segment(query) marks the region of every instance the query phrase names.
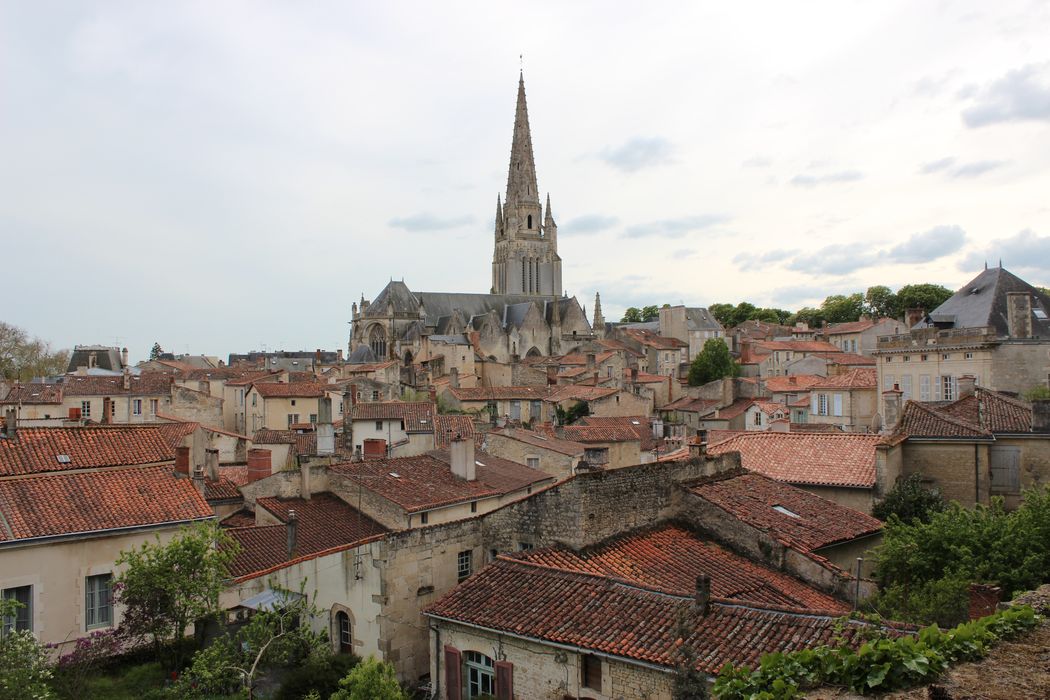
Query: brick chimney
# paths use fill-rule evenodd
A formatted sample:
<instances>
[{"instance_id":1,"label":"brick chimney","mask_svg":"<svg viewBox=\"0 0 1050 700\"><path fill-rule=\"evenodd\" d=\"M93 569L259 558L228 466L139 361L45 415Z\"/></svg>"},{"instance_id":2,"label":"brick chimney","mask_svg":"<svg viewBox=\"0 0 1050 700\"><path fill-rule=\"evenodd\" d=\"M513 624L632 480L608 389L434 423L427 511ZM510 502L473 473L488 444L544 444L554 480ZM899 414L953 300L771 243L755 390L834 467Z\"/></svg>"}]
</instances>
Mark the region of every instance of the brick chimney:
<instances>
[{"instance_id":1,"label":"brick chimney","mask_svg":"<svg viewBox=\"0 0 1050 700\"><path fill-rule=\"evenodd\" d=\"M190 447L186 446L178 446L176 448L175 471L178 473L188 477L190 474Z\"/></svg>"},{"instance_id":2,"label":"brick chimney","mask_svg":"<svg viewBox=\"0 0 1050 700\"><path fill-rule=\"evenodd\" d=\"M103 406L102 415L100 418L100 423L109 424L112 422L113 406L113 400L109 397L103 397Z\"/></svg>"},{"instance_id":3,"label":"brick chimney","mask_svg":"<svg viewBox=\"0 0 1050 700\"><path fill-rule=\"evenodd\" d=\"M296 510L290 509L287 516L286 526L287 540L287 554L290 559L296 550L297 542L297 538L298 520Z\"/></svg>"},{"instance_id":4,"label":"brick chimney","mask_svg":"<svg viewBox=\"0 0 1050 700\"><path fill-rule=\"evenodd\" d=\"M968 592L969 594L968 615L969 619L973 620L990 615L994 613L1001 598L1001 589L998 587L974 583L970 583Z\"/></svg>"},{"instance_id":5,"label":"brick chimney","mask_svg":"<svg viewBox=\"0 0 1050 700\"><path fill-rule=\"evenodd\" d=\"M458 477L470 481L476 481L476 466L474 444L474 439L464 438L457 433L452 439L450 445L450 465L452 473Z\"/></svg>"},{"instance_id":6,"label":"brick chimney","mask_svg":"<svg viewBox=\"0 0 1050 700\"><path fill-rule=\"evenodd\" d=\"M710 608L710 583L711 585L710 577L706 574L701 574L696 578L695 599L695 609L700 615L705 617L709 614Z\"/></svg>"},{"instance_id":7,"label":"brick chimney","mask_svg":"<svg viewBox=\"0 0 1050 700\"><path fill-rule=\"evenodd\" d=\"M1010 338L1032 338L1032 322L1031 297L1028 292L1007 292L1007 314L1008 330Z\"/></svg>"},{"instance_id":8,"label":"brick chimney","mask_svg":"<svg viewBox=\"0 0 1050 700\"><path fill-rule=\"evenodd\" d=\"M272 455L270 451L266 449L256 448L248 450L247 459L247 478L250 483L270 476L272 472Z\"/></svg>"},{"instance_id":9,"label":"brick chimney","mask_svg":"<svg viewBox=\"0 0 1050 700\"><path fill-rule=\"evenodd\" d=\"M910 329L924 319L926 313L924 308L908 308L905 312L905 325L907 329Z\"/></svg>"},{"instance_id":10,"label":"brick chimney","mask_svg":"<svg viewBox=\"0 0 1050 700\"><path fill-rule=\"evenodd\" d=\"M217 449L210 448L205 450L205 472L209 480L218 481L219 477L219 450Z\"/></svg>"},{"instance_id":11,"label":"brick chimney","mask_svg":"<svg viewBox=\"0 0 1050 700\"><path fill-rule=\"evenodd\" d=\"M902 408L902 398L903 392L899 389L898 385L894 384L893 388L882 393L885 408L884 425L885 432L892 432L895 428L901 416Z\"/></svg>"},{"instance_id":12,"label":"brick chimney","mask_svg":"<svg viewBox=\"0 0 1050 700\"><path fill-rule=\"evenodd\" d=\"M957 378L958 395L960 399L975 395L976 379L973 375L964 375Z\"/></svg>"},{"instance_id":13,"label":"brick chimney","mask_svg":"<svg viewBox=\"0 0 1050 700\"><path fill-rule=\"evenodd\" d=\"M1032 416L1031 429L1033 433L1050 433L1050 399L1037 399L1032 402Z\"/></svg>"}]
</instances>

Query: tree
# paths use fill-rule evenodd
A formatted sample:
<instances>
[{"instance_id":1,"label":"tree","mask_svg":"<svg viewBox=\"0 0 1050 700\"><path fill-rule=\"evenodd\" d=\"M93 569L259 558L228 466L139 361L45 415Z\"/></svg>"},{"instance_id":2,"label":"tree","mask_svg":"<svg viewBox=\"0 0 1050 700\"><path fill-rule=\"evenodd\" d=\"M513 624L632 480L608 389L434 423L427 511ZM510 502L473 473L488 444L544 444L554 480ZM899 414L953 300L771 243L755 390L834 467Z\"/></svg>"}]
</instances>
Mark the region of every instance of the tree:
<instances>
[{"instance_id":1,"label":"tree","mask_svg":"<svg viewBox=\"0 0 1050 700\"><path fill-rule=\"evenodd\" d=\"M192 697L195 693L210 698L216 693L230 693L242 688L252 700L258 679L269 669L292 664L308 664L313 660L319 660L332 654L324 632L314 632L312 623L321 612L307 600L304 581L298 593L279 588L274 588L282 602L282 606L256 611L244 626L217 639L211 645L195 654L189 668L180 681L180 697Z\"/></svg>"},{"instance_id":2,"label":"tree","mask_svg":"<svg viewBox=\"0 0 1050 700\"><path fill-rule=\"evenodd\" d=\"M825 316L823 310L810 307L803 307L795 313L791 320L794 323L805 323L811 328L816 328L822 326L825 321Z\"/></svg>"},{"instance_id":3,"label":"tree","mask_svg":"<svg viewBox=\"0 0 1050 700\"><path fill-rule=\"evenodd\" d=\"M155 342L152 347L149 356L149 360L154 361L160 359L160 357L164 352L159 342Z\"/></svg>"},{"instance_id":4,"label":"tree","mask_svg":"<svg viewBox=\"0 0 1050 700\"><path fill-rule=\"evenodd\" d=\"M692 386L698 386L721 378L739 376L739 364L732 359L729 353L728 347L723 339L715 338L710 338L705 343L703 347L691 363L688 375L688 383Z\"/></svg>"},{"instance_id":5,"label":"tree","mask_svg":"<svg viewBox=\"0 0 1050 700\"><path fill-rule=\"evenodd\" d=\"M897 301L897 317L902 316L909 308L920 308L928 313L943 303L953 295L952 291L942 286L927 283L902 286L896 293Z\"/></svg>"},{"instance_id":6,"label":"tree","mask_svg":"<svg viewBox=\"0 0 1050 700\"><path fill-rule=\"evenodd\" d=\"M940 512L946 508L946 502L938 490L923 488L921 474L915 473L896 483L884 499L873 507L872 514L881 520L887 521L892 515L909 524L916 522L928 522L933 513Z\"/></svg>"},{"instance_id":7,"label":"tree","mask_svg":"<svg viewBox=\"0 0 1050 700\"><path fill-rule=\"evenodd\" d=\"M125 606L124 624L130 637L151 640L159 660L162 643L168 641L181 642L190 623L220 614L219 595L228 576L228 567L237 551L236 543L213 523L199 523L182 528L168 543L161 543L158 535L155 543L146 542L140 547L121 552L115 564L126 567L117 577L114 592L115 601ZM183 644L173 644L171 663L172 670L180 670L183 662Z\"/></svg>"},{"instance_id":8,"label":"tree","mask_svg":"<svg viewBox=\"0 0 1050 700\"><path fill-rule=\"evenodd\" d=\"M832 295L827 297L822 304L821 309L826 323L837 323L857 321L864 311L864 296L858 292L848 295Z\"/></svg>"},{"instance_id":9,"label":"tree","mask_svg":"<svg viewBox=\"0 0 1050 700\"><path fill-rule=\"evenodd\" d=\"M635 307L628 307L620 321L624 323L638 323L642 322L642 311Z\"/></svg>"},{"instance_id":10,"label":"tree","mask_svg":"<svg viewBox=\"0 0 1050 700\"><path fill-rule=\"evenodd\" d=\"M0 697L4 700L47 700L53 697L49 682L52 675L46 648L38 642L31 632L22 630L0 630ZM0 598L0 620L14 616L21 603L10 599Z\"/></svg>"},{"instance_id":11,"label":"tree","mask_svg":"<svg viewBox=\"0 0 1050 700\"><path fill-rule=\"evenodd\" d=\"M350 671L344 679L340 681L341 689L331 696L331 700L407 700L408 696L399 685L393 666L370 657Z\"/></svg>"},{"instance_id":12,"label":"tree","mask_svg":"<svg viewBox=\"0 0 1050 700\"><path fill-rule=\"evenodd\" d=\"M32 338L22 329L4 322L0 322L0 378L17 381L28 381L37 376L46 376L65 373L69 360L69 352L65 350L53 351L49 343L38 338Z\"/></svg>"},{"instance_id":13,"label":"tree","mask_svg":"<svg viewBox=\"0 0 1050 700\"><path fill-rule=\"evenodd\" d=\"M583 401L577 401L567 409L563 409L560 405L556 405L555 410L557 420L559 425L570 425L574 423L581 417L589 415L589 404Z\"/></svg>"},{"instance_id":14,"label":"tree","mask_svg":"<svg viewBox=\"0 0 1050 700\"><path fill-rule=\"evenodd\" d=\"M901 314L896 296L889 287L882 285L868 287L865 296L865 312L874 319L885 317L898 318Z\"/></svg>"},{"instance_id":15,"label":"tree","mask_svg":"<svg viewBox=\"0 0 1050 700\"><path fill-rule=\"evenodd\" d=\"M641 313L642 321L647 322L659 319L659 307L656 305L649 305L642 308Z\"/></svg>"},{"instance_id":16,"label":"tree","mask_svg":"<svg viewBox=\"0 0 1050 700\"><path fill-rule=\"evenodd\" d=\"M708 310L717 321L727 328L734 325L732 322L734 311L734 305L727 303L715 303L708 306Z\"/></svg>"}]
</instances>

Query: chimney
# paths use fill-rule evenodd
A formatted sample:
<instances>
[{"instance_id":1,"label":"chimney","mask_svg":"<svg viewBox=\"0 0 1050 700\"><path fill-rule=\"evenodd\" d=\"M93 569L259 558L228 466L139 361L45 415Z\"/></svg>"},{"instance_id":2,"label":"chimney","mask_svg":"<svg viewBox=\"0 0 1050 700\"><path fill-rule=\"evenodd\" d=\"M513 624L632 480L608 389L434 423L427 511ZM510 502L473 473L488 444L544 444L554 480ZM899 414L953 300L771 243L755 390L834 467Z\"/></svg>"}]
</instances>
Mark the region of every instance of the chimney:
<instances>
[{"instance_id":1,"label":"chimney","mask_svg":"<svg viewBox=\"0 0 1050 700\"><path fill-rule=\"evenodd\" d=\"M205 450L205 471L209 480L214 481L219 481L219 450L217 449L210 448Z\"/></svg>"},{"instance_id":2,"label":"chimney","mask_svg":"<svg viewBox=\"0 0 1050 700\"><path fill-rule=\"evenodd\" d=\"M732 377L724 377L722 380L722 407L726 407L732 405L736 397L735 385Z\"/></svg>"},{"instance_id":3,"label":"chimney","mask_svg":"<svg viewBox=\"0 0 1050 700\"><path fill-rule=\"evenodd\" d=\"M884 430L891 433L895 428L901 416L902 408L902 392L895 383L893 388L882 393L885 410L884 423Z\"/></svg>"},{"instance_id":4,"label":"chimney","mask_svg":"<svg viewBox=\"0 0 1050 700\"><path fill-rule=\"evenodd\" d=\"M357 393L358 389L356 384L349 384L350 402L350 406L351 408L357 404Z\"/></svg>"},{"instance_id":5,"label":"chimney","mask_svg":"<svg viewBox=\"0 0 1050 700\"><path fill-rule=\"evenodd\" d=\"M974 583L970 583L968 593L969 593L968 618L972 620L988 616L995 612L1001 596L1001 589L998 587Z\"/></svg>"},{"instance_id":6,"label":"chimney","mask_svg":"<svg viewBox=\"0 0 1050 700\"><path fill-rule=\"evenodd\" d=\"M631 367L630 372L631 382L636 384L638 377L638 367Z\"/></svg>"},{"instance_id":7,"label":"chimney","mask_svg":"<svg viewBox=\"0 0 1050 700\"><path fill-rule=\"evenodd\" d=\"M702 616L706 617L710 610L710 577L706 574L701 574L696 578L695 601L695 610Z\"/></svg>"},{"instance_id":8,"label":"chimney","mask_svg":"<svg viewBox=\"0 0 1050 700\"><path fill-rule=\"evenodd\" d=\"M247 459L247 476L248 482L253 482L270 476L272 472L272 455L270 451L266 449L256 448L248 450Z\"/></svg>"},{"instance_id":9,"label":"chimney","mask_svg":"<svg viewBox=\"0 0 1050 700\"><path fill-rule=\"evenodd\" d=\"M194 469L192 478L192 482L194 486L203 497L205 493L205 480L204 469L199 466Z\"/></svg>"},{"instance_id":10,"label":"chimney","mask_svg":"<svg viewBox=\"0 0 1050 700\"><path fill-rule=\"evenodd\" d=\"M430 402L436 404L437 400L436 387L430 386L428 393L428 398Z\"/></svg>"},{"instance_id":11,"label":"chimney","mask_svg":"<svg viewBox=\"0 0 1050 700\"><path fill-rule=\"evenodd\" d=\"M110 424L113 412L113 403L111 397L103 397L103 408L102 415L99 421L104 424Z\"/></svg>"},{"instance_id":12,"label":"chimney","mask_svg":"<svg viewBox=\"0 0 1050 700\"><path fill-rule=\"evenodd\" d=\"M309 464L302 464L300 467L300 498L307 501L311 500L312 494L312 472Z\"/></svg>"},{"instance_id":13,"label":"chimney","mask_svg":"<svg viewBox=\"0 0 1050 700\"><path fill-rule=\"evenodd\" d=\"M5 437L10 440L15 440L17 436L18 413L17 408L12 407L5 410Z\"/></svg>"},{"instance_id":14,"label":"chimney","mask_svg":"<svg viewBox=\"0 0 1050 700\"><path fill-rule=\"evenodd\" d=\"M910 329L922 321L926 314L924 308L918 307L920 308L908 308L905 312L905 325L907 329Z\"/></svg>"},{"instance_id":15,"label":"chimney","mask_svg":"<svg viewBox=\"0 0 1050 700\"><path fill-rule=\"evenodd\" d=\"M460 387L459 377L459 373L458 368L453 367L449 371L449 384L450 388L457 389Z\"/></svg>"},{"instance_id":16,"label":"chimney","mask_svg":"<svg viewBox=\"0 0 1050 700\"><path fill-rule=\"evenodd\" d=\"M1033 433L1050 433L1050 399L1037 399L1032 402L1032 414L1031 429Z\"/></svg>"},{"instance_id":17,"label":"chimney","mask_svg":"<svg viewBox=\"0 0 1050 700\"><path fill-rule=\"evenodd\" d=\"M1032 322L1031 297L1029 292L1007 292L1007 311L1008 331L1010 338L1032 338Z\"/></svg>"},{"instance_id":18,"label":"chimney","mask_svg":"<svg viewBox=\"0 0 1050 700\"><path fill-rule=\"evenodd\" d=\"M190 447L186 446L178 446L176 448L175 471L188 477L190 474Z\"/></svg>"},{"instance_id":19,"label":"chimney","mask_svg":"<svg viewBox=\"0 0 1050 700\"><path fill-rule=\"evenodd\" d=\"M457 433L450 442L450 466L454 475L468 481L476 481L476 466L473 439L465 439Z\"/></svg>"},{"instance_id":20,"label":"chimney","mask_svg":"<svg viewBox=\"0 0 1050 700\"><path fill-rule=\"evenodd\" d=\"M296 512L293 508L288 511L286 526L287 538L287 554L290 559L296 550L297 542L297 537L298 521Z\"/></svg>"},{"instance_id":21,"label":"chimney","mask_svg":"<svg viewBox=\"0 0 1050 700\"><path fill-rule=\"evenodd\" d=\"M596 365L596 353L586 353L586 368L588 372L594 372Z\"/></svg>"},{"instance_id":22,"label":"chimney","mask_svg":"<svg viewBox=\"0 0 1050 700\"><path fill-rule=\"evenodd\" d=\"M958 395L960 399L975 395L976 379L973 375L964 375L957 378Z\"/></svg>"},{"instance_id":23,"label":"chimney","mask_svg":"<svg viewBox=\"0 0 1050 700\"><path fill-rule=\"evenodd\" d=\"M788 418L774 419L770 425L770 431L777 433L785 433L790 432L790 421Z\"/></svg>"},{"instance_id":24,"label":"chimney","mask_svg":"<svg viewBox=\"0 0 1050 700\"><path fill-rule=\"evenodd\" d=\"M131 386L131 377L130 370L125 366L122 373L122 385L124 390L126 391L130 390Z\"/></svg>"},{"instance_id":25,"label":"chimney","mask_svg":"<svg viewBox=\"0 0 1050 700\"><path fill-rule=\"evenodd\" d=\"M128 367L128 351L127 347L123 347L121 351L121 362L123 367L126 368Z\"/></svg>"}]
</instances>

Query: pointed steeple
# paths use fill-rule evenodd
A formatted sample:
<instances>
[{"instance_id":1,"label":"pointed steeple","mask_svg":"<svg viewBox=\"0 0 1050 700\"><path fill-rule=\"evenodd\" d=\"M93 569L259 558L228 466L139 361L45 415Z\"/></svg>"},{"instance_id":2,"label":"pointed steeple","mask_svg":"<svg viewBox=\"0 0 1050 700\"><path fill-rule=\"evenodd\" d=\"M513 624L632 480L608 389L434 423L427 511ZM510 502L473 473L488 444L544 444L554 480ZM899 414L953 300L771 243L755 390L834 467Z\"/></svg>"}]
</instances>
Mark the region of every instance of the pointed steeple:
<instances>
[{"instance_id":1,"label":"pointed steeple","mask_svg":"<svg viewBox=\"0 0 1050 700\"><path fill-rule=\"evenodd\" d=\"M504 227L502 208L499 194L497 194L497 204L495 220L495 235L498 239L502 235Z\"/></svg>"},{"instance_id":2,"label":"pointed steeple","mask_svg":"<svg viewBox=\"0 0 1050 700\"><path fill-rule=\"evenodd\" d=\"M523 77L521 73L519 80L511 154L508 172L505 213L508 232L512 234L521 230L537 231L539 227L540 207L534 158ZM535 217L530 227L528 219L530 215Z\"/></svg>"}]
</instances>

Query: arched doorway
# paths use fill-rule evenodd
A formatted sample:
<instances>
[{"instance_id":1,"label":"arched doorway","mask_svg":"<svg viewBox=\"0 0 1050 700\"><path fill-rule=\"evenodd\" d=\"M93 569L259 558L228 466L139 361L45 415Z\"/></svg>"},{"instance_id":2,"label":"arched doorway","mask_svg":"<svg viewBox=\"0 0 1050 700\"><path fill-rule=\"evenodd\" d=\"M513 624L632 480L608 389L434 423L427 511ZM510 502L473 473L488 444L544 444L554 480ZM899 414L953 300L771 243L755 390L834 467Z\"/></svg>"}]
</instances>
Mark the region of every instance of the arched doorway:
<instances>
[{"instance_id":1,"label":"arched doorway","mask_svg":"<svg viewBox=\"0 0 1050 700\"><path fill-rule=\"evenodd\" d=\"M372 327L369 337L369 344L377 359L381 361L387 357L387 342L385 329L378 324Z\"/></svg>"},{"instance_id":2,"label":"arched doorway","mask_svg":"<svg viewBox=\"0 0 1050 700\"><path fill-rule=\"evenodd\" d=\"M540 350L534 346L527 352L526 356L527 358L540 357L542 354Z\"/></svg>"}]
</instances>

